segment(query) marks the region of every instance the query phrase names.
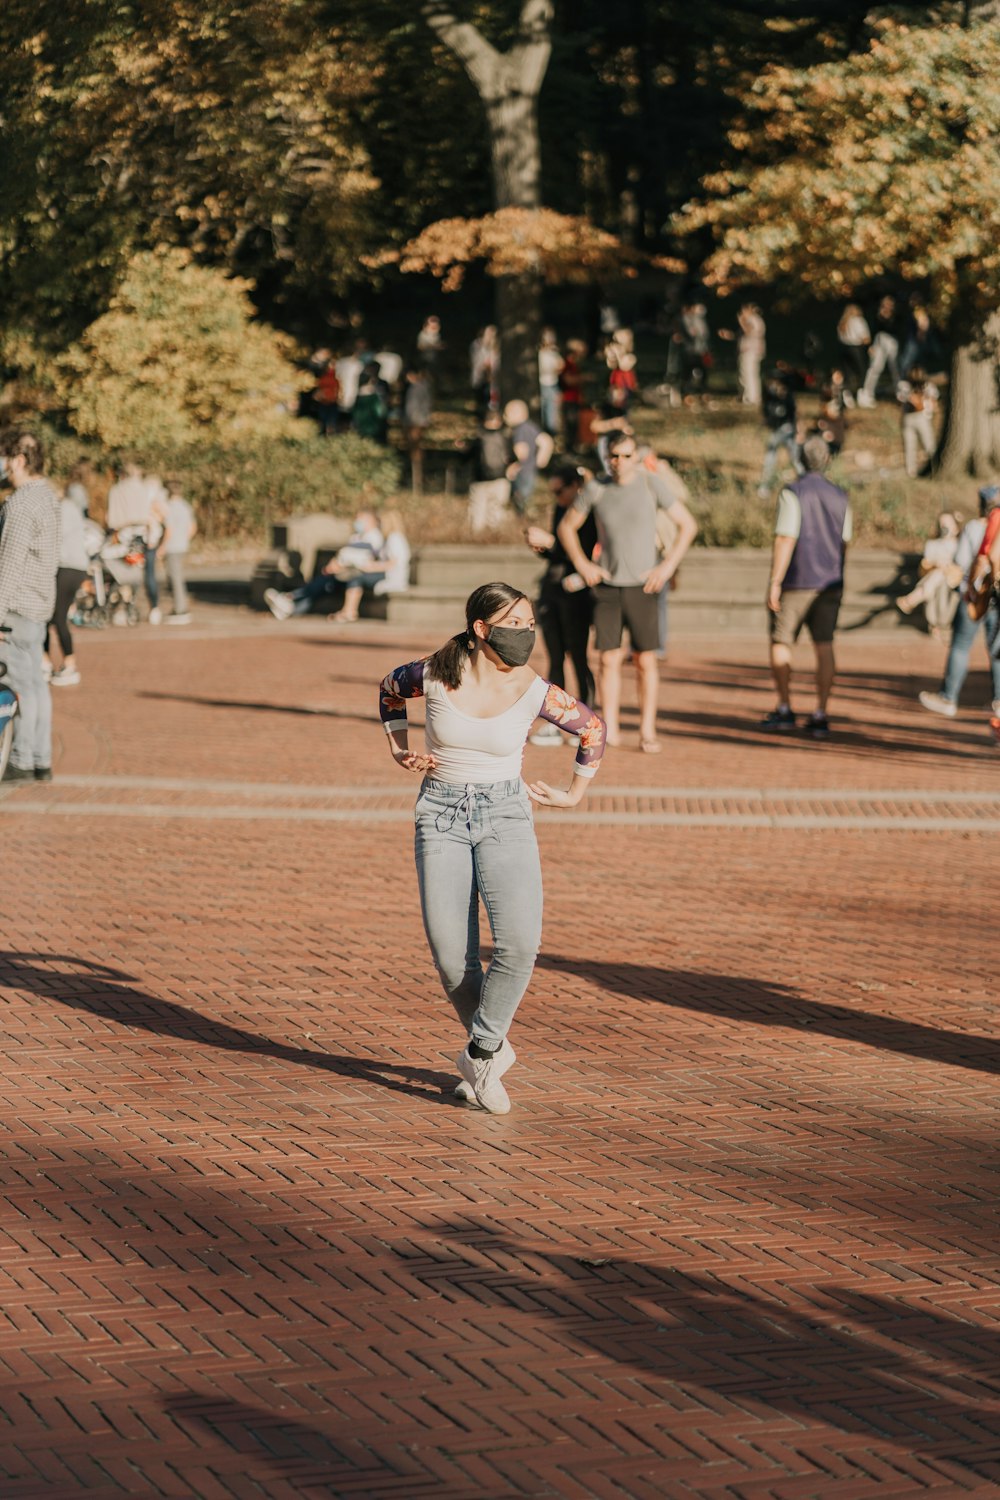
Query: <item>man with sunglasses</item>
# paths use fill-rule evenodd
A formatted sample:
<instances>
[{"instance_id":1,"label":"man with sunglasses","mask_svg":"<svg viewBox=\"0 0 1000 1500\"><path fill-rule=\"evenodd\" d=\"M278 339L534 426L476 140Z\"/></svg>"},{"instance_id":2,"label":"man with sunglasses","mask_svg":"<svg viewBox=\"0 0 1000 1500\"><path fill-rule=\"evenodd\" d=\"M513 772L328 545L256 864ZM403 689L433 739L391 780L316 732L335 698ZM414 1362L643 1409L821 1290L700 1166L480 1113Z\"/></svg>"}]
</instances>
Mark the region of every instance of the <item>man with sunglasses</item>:
<instances>
[{"instance_id":1,"label":"man with sunglasses","mask_svg":"<svg viewBox=\"0 0 1000 1500\"><path fill-rule=\"evenodd\" d=\"M640 466L634 436L620 431L609 436L607 458L610 476L587 483L557 527L557 536L578 574L595 592L594 622L600 663L601 706L606 720L609 745L619 743L623 632L627 627L638 672L641 751L657 754L661 748L655 732L659 681L657 654L659 645L658 594L667 587L697 530L688 510L678 502L661 476ZM596 523L601 550L599 564L589 560L577 535L592 512ZM676 535L665 557L658 557L657 511L666 511L677 524Z\"/></svg>"}]
</instances>

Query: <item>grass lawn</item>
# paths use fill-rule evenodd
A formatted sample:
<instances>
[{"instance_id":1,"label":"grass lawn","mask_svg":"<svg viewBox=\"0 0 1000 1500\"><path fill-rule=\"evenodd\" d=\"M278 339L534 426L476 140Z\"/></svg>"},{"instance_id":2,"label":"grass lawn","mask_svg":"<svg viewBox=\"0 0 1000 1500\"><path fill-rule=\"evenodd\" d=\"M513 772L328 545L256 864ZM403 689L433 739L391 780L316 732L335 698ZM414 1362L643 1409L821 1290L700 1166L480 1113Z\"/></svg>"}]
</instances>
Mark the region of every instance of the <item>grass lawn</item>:
<instances>
[{"instance_id":1,"label":"grass lawn","mask_svg":"<svg viewBox=\"0 0 1000 1500\"><path fill-rule=\"evenodd\" d=\"M770 544L775 499L756 495L767 434L757 412L744 408L732 394L709 392L697 405L672 408L650 387L631 415L638 435L671 461L688 483L700 527L699 544L709 546L765 546ZM850 491L855 514L855 546L914 549L936 528L936 517L942 509L958 509L968 518L977 508L977 483L970 479L959 484L906 477L903 467L898 408L884 399L876 409L850 411L845 449L831 468L830 477ZM430 435L429 475L437 477L438 492L400 496L411 537L424 542L468 542L463 470L453 462L450 478L457 493L440 493L440 471L460 440L473 431L472 414L458 403L437 413ZM799 398L799 418L810 424L818 406L818 397L808 393ZM522 524L513 516L492 541L518 542ZM548 515L548 499L540 485L533 510L538 517ZM592 455L579 455L584 462L593 462Z\"/></svg>"}]
</instances>

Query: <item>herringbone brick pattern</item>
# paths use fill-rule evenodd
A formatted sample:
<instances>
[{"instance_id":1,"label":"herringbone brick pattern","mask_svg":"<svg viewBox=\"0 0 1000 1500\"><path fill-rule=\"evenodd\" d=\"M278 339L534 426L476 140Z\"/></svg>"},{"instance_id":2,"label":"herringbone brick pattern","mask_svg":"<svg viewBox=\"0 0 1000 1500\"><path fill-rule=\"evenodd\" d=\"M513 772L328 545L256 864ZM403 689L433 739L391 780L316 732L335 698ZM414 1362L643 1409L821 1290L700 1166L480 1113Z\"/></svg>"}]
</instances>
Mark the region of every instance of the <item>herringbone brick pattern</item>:
<instances>
[{"instance_id":1,"label":"herringbone brick pattern","mask_svg":"<svg viewBox=\"0 0 1000 1500\"><path fill-rule=\"evenodd\" d=\"M166 1495L170 1500L518 1496L821 1500L1000 1494L1000 1320L996 841L977 833L543 824L547 911L543 955L516 1028L511 1116L491 1119L452 1100L457 1037L422 944L407 825L18 815L19 788L0 805L4 860L0 1098L6 1130L0 1173L0 1494L7 1500ZM136 674L140 638L94 644L83 691L57 703L66 772L381 787L393 774L366 716L385 649L263 637L149 644L157 669ZM974 720L924 725L898 691L899 651L866 662L864 743L763 746L744 723L762 693L725 643L676 664L671 745L656 765L623 751L605 773L617 785L995 791L996 764ZM144 696L186 693L339 710L321 717ZM685 731L709 699L719 723Z\"/></svg>"}]
</instances>

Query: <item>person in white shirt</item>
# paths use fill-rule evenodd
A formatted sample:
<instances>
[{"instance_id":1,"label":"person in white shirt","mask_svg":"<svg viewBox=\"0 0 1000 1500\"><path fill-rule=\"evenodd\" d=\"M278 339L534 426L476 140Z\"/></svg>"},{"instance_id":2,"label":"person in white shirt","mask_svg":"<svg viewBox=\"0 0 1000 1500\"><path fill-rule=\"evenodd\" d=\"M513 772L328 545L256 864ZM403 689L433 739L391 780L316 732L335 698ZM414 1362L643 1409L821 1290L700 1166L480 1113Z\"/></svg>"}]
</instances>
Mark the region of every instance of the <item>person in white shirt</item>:
<instances>
[{"instance_id":1,"label":"person in white shirt","mask_svg":"<svg viewBox=\"0 0 1000 1500\"><path fill-rule=\"evenodd\" d=\"M917 478L920 471L919 449L923 449L926 461L932 458L936 447L934 417L939 401L938 388L917 365L909 371L908 379L898 383L896 394L901 410L901 425L905 467L908 478Z\"/></svg>"},{"instance_id":2,"label":"person in white shirt","mask_svg":"<svg viewBox=\"0 0 1000 1500\"><path fill-rule=\"evenodd\" d=\"M348 427L357 397L363 365L357 348L337 359L334 369L338 385L337 405L342 427Z\"/></svg>"},{"instance_id":3,"label":"person in white shirt","mask_svg":"<svg viewBox=\"0 0 1000 1500\"><path fill-rule=\"evenodd\" d=\"M546 328L543 332L538 355L540 398L540 418L543 429L554 437L558 436L560 428L561 396L559 381L565 362L559 349L554 329Z\"/></svg>"},{"instance_id":4,"label":"person in white shirt","mask_svg":"<svg viewBox=\"0 0 1000 1500\"><path fill-rule=\"evenodd\" d=\"M515 587L499 582L478 587L466 601L466 627L426 660L413 661L390 672L380 685L380 714L393 758L401 768L424 776L416 804L415 855L425 931L438 976L462 1027L463 1049L456 1062L461 1079L455 1094L492 1113L506 1114L511 1106L501 1078L517 1059L507 1035L532 975L541 939L542 892L540 863L530 804L569 808L580 803L602 760L605 724L589 707L535 674L528 664L536 640L533 606ZM567 790L521 779L524 747L536 716L555 724L578 739L574 776ZM424 754L408 747L407 700L425 698ZM487 908L494 953L485 973L480 960L479 898Z\"/></svg>"},{"instance_id":5,"label":"person in white shirt","mask_svg":"<svg viewBox=\"0 0 1000 1500\"><path fill-rule=\"evenodd\" d=\"M366 589L376 596L403 592L409 587L411 551L405 532L402 517L398 511L387 511L380 517L380 529L384 539L377 556L363 563L360 568L351 572L341 572L341 579L345 586L345 596L342 609L332 617L335 622L354 623L358 620L360 603Z\"/></svg>"},{"instance_id":6,"label":"person in white shirt","mask_svg":"<svg viewBox=\"0 0 1000 1500\"><path fill-rule=\"evenodd\" d=\"M159 588L156 573L157 552L162 528L159 506L166 501L166 490L156 474L145 474L141 466L132 459L122 465L119 478L109 491L107 509L107 529L120 537L127 531L141 532L145 555L144 583L149 605L149 624L158 625L163 617L159 608Z\"/></svg>"},{"instance_id":7,"label":"person in white shirt","mask_svg":"<svg viewBox=\"0 0 1000 1500\"><path fill-rule=\"evenodd\" d=\"M75 657L73 641L68 620L69 612L78 591L89 573L90 559L85 539L84 518L77 504L67 496L60 500L60 540L58 568L56 574L56 597L52 616L47 628L44 666L52 687L65 687L79 684L81 680ZM52 669L51 650L54 637L58 640L63 663L57 671Z\"/></svg>"},{"instance_id":8,"label":"person in white shirt","mask_svg":"<svg viewBox=\"0 0 1000 1500\"><path fill-rule=\"evenodd\" d=\"M163 534L161 544L171 590L173 607L166 624L178 626L190 624L185 573L185 560L197 528L193 511L189 503L183 496L176 481L168 483L167 499L163 507Z\"/></svg>"}]
</instances>

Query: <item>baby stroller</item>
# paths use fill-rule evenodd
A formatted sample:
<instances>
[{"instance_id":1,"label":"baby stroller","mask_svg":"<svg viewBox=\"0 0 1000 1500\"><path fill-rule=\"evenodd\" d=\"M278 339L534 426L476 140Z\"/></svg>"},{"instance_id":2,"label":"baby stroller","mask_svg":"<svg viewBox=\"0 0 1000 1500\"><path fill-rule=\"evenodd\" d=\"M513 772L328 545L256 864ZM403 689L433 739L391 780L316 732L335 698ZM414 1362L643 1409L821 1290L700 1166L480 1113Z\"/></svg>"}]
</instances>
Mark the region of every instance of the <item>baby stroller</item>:
<instances>
[{"instance_id":1,"label":"baby stroller","mask_svg":"<svg viewBox=\"0 0 1000 1500\"><path fill-rule=\"evenodd\" d=\"M7 637L4 631L0 628L0 780L5 773L9 758L13 739L14 727L14 719L18 711L18 698L10 687L5 685L5 679L7 675L7 668L2 655L2 649Z\"/></svg>"},{"instance_id":2,"label":"baby stroller","mask_svg":"<svg viewBox=\"0 0 1000 1500\"><path fill-rule=\"evenodd\" d=\"M90 562L89 576L82 584L75 598L71 623L82 628L103 628L110 625L135 626L139 621L137 602L138 592L143 580L145 555L143 526L126 528L117 534L107 533L95 522L88 518L84 523L85 541Z\"/></svg>"}]
</instances>

